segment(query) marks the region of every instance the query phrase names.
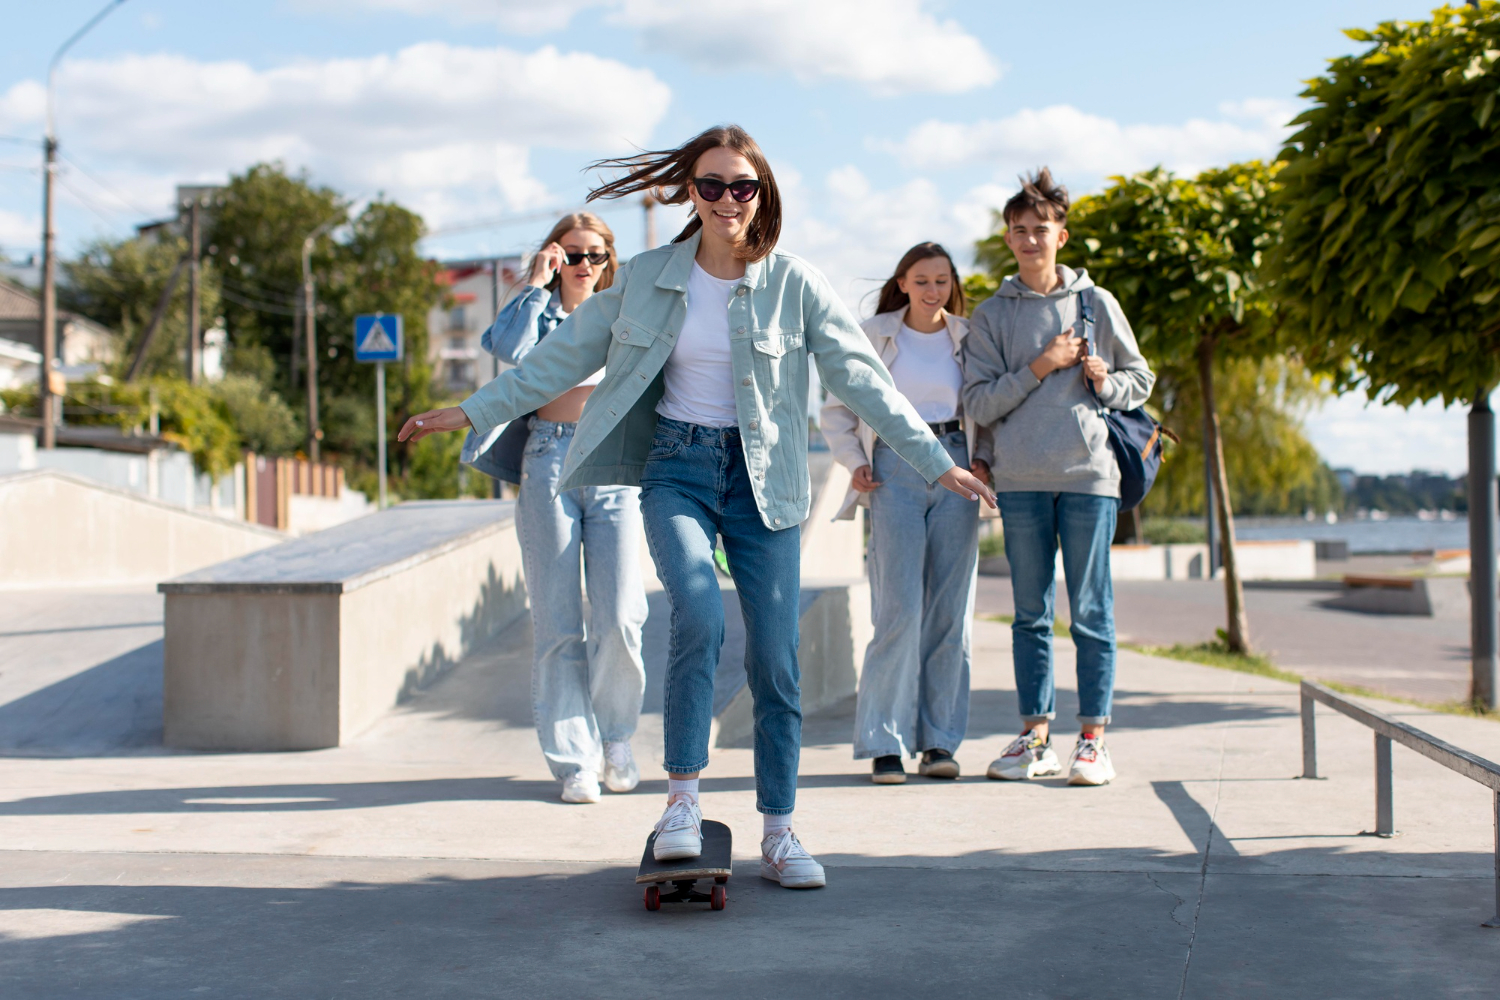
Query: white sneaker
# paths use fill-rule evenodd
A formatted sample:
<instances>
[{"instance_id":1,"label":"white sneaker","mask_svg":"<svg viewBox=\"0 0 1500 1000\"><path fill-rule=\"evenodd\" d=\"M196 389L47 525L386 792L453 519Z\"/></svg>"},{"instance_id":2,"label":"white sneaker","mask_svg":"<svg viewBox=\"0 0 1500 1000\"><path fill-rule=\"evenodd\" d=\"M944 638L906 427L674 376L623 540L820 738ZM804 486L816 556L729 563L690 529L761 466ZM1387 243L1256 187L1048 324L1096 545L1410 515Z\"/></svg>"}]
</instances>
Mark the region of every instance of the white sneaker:
<instances>
[{"instance_id":1,"label":"white sneaker","mask_svg":"<svg viewBox=\"0 0 1500 1000\"><path fill-rule=\"evenodd\" d=\"M808 854L790 829L786 829L780 832L767 835L761 844L763 854L760 867L760 877L780 883L785 888L809 888L826 886L824 868Z\"/></svg>"},{"instance_id":2,"label":"white sneaker","mask_svg":"<svg viewBox=\"0 0 1500 1000\"><path fill-rule=\"evenodd\" d=\"M603 785L611 792L620 793L630 792L637 787L640 779L639 769L634 759L629 742L605 742L604 749Z\"/></svg>"},{"instance_id":3,"label":"white sneaker","mask_svg":"<svg viewBox=\"0 0 1500 1000\"><path fill-rule=\"evenodd\" d=\"M578 804L599 802L601 797L600 785L596 774L590 771L577 771L564 780L561 798L563 802Z\"/></svg>"},{"instance_id":4,"label":"white sneaker","mask_svg":"<svg viewBox=\"0 0 1500 1000\"><path fill-rule=\"evenodd\" d=\"M670 801L663 815L655 826L656 835L653 848L653 855L656 861L663 861L696 857L702 854L701 812L697 802L683 796Z\"/></svg>"},{"instance_id":5,"label":"white sneaker","mask_svg":"<svg viewBox=\"0 0 1500 1000\"><path fill-rule=\"evenodd\" d=\"M1051 745L1050 737L1044 741L1029 729L1011 742L999 758L992 762L987 771L988 778L999 780L1026 780L1036 777L1058 774L1061 770L1061 764Z\"/></svg>"},{"instance_id":6,"label":"white sneaker","mask_svg":"<svg viewBox=\"0 0 1500 1000\"><path fill-rule=\"evenodd\" d=\"M1070 770L1068 784L1073 785L1098 786L1110 783L1116 776L1108 749L1101 737L1086 737L1080 736L1070 758Z\"/></svg>"}]
</instances>

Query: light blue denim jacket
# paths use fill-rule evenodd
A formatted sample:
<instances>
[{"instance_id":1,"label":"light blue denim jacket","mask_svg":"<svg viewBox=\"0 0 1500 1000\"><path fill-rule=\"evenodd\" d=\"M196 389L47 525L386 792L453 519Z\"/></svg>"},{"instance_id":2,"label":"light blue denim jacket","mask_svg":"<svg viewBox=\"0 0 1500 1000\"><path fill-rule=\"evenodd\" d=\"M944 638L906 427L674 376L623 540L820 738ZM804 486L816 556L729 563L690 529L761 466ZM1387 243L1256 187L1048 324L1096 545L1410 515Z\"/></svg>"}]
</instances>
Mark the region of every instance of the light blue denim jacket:
<instances>
[{"instance_id":1,"label":"light blue denim jacket","mask_svg":"<svg viewBox=\"0 0 1500 1000\"><path fill-rule=\"evenodd\" d=\"M816 361L823 384L930 483L955 464L895 385L860 327L820 272L794 255L775 250L763 260L749 263L728 304L736 405L746 464L763 521L772 531L790 527L806 519L811 501L807 461L809 354ZM663 393L663 371L685 318L685 291L700 239L696 234L685 241L639 254L621 268L612 287L588 298L524 358L519 367L503 373L460 404L481 438L498 425L543 406L603 366L606 374L585 405L557 489L610 484L639 485L657 421L656 407Z\"/></svg>"},{"instance_id":2,"label":"light blue denim jacket","mask_svg":"<svg viewBox=\"0 0 1500 1000\"><path fill-rule=\"evenodd\" d=\"M500 360L514 366L544 337L559 325L567 315L562 309L558 293L527 284L499 313L494 322L481 336L481 347ZM523 419L496 426L484 436L472 430L467 435L461 450L460 461L493 478L520 485L522 475L521 467L529 431Z\"/></svg>"}]
</instances>

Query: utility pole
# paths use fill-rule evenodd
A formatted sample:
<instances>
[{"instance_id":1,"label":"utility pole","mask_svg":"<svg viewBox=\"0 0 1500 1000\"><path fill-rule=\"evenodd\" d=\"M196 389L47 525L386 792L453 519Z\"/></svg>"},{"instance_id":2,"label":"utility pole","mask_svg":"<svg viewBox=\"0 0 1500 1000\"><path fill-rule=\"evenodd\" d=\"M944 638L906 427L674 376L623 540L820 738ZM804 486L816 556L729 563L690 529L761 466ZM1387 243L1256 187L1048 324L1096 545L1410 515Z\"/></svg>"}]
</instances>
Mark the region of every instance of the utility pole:
<instances>
[{"instance_id":1,"label":"utility pole","mask_svg":"<svg viewBox=\"0 0 1500 1000\"><path fill-rule=\"evenodd\" d=\"M58 144L55 127L55 75L62 56L78 41L125 0L110 0L95 16L63 43L49 63L46 99L43 186L42 293L40 334L42 362L38 380L38 399L43 428L41 446L45 449L54 449L60 406L52 391L52 377L56 359L56 313L54 197L54 185Z\"/></svg>"},{"instance_id":2,"label":"utility pole","mask_svg":"<svg viewBox=\"0 0 1500 1000\"><path fill-rule=\"evenodd\" d=\"M308 453L312 462L319 462L321 432L319 425L317 385L317 371L315 318L316 300L310 258L315 238L324 227L305 238L302 251L303 289L303 311L305 319L305 329L308 429Z\"/></svg>"},{"instance_id":3,"label":"utility pole","mask_svg":"<svg viewBox=\"0 0 1500 1000\"><path fill-rule=\"evenodd\" d=\"M192 197L189 212L190 237L187 372L188 384L196 384L202 378L202 350L200 274L201 264L200 198L196 194Z\"/></svg>"},{"instance_id":4,"label":"utility pole","mask_svg":"<svg viewBox=\"0 0 1500 1000\"><path fill-rule=\"evenodd\" d=\"M653 249L658 245L655 215L655 210L658 200L653 192L647 192L643 197L645 242L645 250Z\"/></svg>"},{"instance_id":5,"label":"utility pole","mask_svg":"<svg viewBox=\"0 0 1500 1000\"><path fill-rule=\"evenodd\" d=\"M41 448L54 449L56 444L56 403L52 391L52 378L56 357L55 235L53 213L54 196L53 192L57 143L52 133L51 118L49 111L49 122L44 144L45 155L43 200L44 204L41 321L40 335L42 360L38 381L39 407L42 424Z\"/></svg>"}]
</instances>

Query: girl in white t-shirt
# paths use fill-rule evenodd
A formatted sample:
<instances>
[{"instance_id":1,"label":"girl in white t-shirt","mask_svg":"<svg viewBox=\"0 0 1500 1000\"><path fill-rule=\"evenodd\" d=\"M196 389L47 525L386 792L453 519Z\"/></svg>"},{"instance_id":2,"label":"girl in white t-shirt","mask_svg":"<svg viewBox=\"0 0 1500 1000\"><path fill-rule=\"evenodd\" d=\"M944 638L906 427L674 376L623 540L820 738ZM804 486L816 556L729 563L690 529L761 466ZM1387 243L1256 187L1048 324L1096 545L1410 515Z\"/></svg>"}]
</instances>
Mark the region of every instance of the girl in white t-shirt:
<instances>
[{"instance_id":1,"label":"girl in white t-shirt","mask_svg":"<svg viewBox=\"0 0 1500 1000\"><path fill-rule=\"evenodd\" d=\"M822 411L822 430L835 456L852 474L851 488L839 517L853 517L856 505L869 508L868 566L873 597L874 637L867 649L859 684L854 741L855 759L873 758L872 780L879 785L905 782L902 756L920 756L919 773L933 778L958 778L959 766L953 755L964 735L968 714L971 619L977 554L978 507L940 487L934 488L840 401L831 398ZM965 295L951 258L939 244L927 242L909 249L881 291L875 316L861 324L896 385L959 465L988 482L990 455L988 435L962 414L960 351L968 330Z\"/></svg>"}]
</instances>

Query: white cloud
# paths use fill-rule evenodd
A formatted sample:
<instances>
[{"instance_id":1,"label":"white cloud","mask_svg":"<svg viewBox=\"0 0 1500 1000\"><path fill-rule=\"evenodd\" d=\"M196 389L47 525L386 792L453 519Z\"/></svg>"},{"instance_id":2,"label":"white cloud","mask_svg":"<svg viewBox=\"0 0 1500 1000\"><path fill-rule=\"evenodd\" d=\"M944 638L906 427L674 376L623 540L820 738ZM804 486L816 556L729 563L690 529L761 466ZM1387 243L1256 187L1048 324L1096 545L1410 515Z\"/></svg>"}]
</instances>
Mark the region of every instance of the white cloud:
<instances>
[{"instance_id":1,"label":"white cloud","mask_svg":"<svg viewBox=\"0 0 1500 1000\"><path fill-rule=\"evenodd\" d=\"M1006 178L1046 163L1059 175L1083 175L1093 179L1116 173L1128 173L1161 164L1175 171L1187 173L1232 160L1273 155L1287 133L1285 125L1297 112L1293 102L1254 99L1223 104L1219 120L1195 119L1172 125L1125 124L1066 105L1022 110L1004 118L965 123L930 120L917 125L900 142L871 144L891 152L907 167L930 168L987 165Z\"/></svg>"},{"instance_id":2,"label":"white cloud","mask_svg":"<svg viewBox=\"0 0 1500 1000\"><path fill-rule=\"evenodd\" d=\"M1467 469L1467 406L1456 406L1444 409L1439 401L1411 407L1368 405L1364 393L1352 393L1330 400L1305 418L1306 435L1324 458L1334 468L1351 468L1362 474L1385 475L1409 472L1416 469L1461 476ZM1491 405L1500 402L1498 393Z\"/></svg>"},{"instance_id":3,"label":"white cloud","mask_svg":"<svg viewBox=\"0 0 1500 1000\"><path fill-rule=\"evenodd\" d=\"M670 89L649 71L585 53L564 53L549 45L531 53L425 42L391 54L295 63L263 70L235 61L203 62L177 55L125 56L110 60L65 62L59 72L63 145L113 185L131 186L137 198L161 204L174 181L213 178L262 160L280 159L357 194L380 191L441 212L428 220L434 225L477 210L531 206L546 198L546 187L530 173L529 149L536 146L612 151L645 141L670 102ZM0 133L34 127L41 117L40 87L27 80L0 94Z\"/></svg>"},{"instance_id":4,"label":"white cloud","mask_svg":"<svg viewBox=\"0 0 1500 1000\"><path fill-rule=\"evenodd\" d=\"M26 216L0 208L0 246L9 256L16 258L37 252L40 246L41 221L39 216Z\"/></svg>"},{"instance_id":5,"label":"white cloud","mask_svg":"<svg viewBox=\"0 0 1500 1000\"><path fill-rule=\"evenodd\" d=\"M778 182L783 191L786 224L781 246L804 257L826 274L849 306L861 317L873 311L874 293L889 276L903 253L914 244L930 240L944 244L962 271L971 263L973 242L990 231L991 213L1010 192L995 185L980 185L951 200L932 181L919 177L889 189L876 189L856 166L848 165L829 172L819 187L810 188L797 173L778 170Z\"/></svg>"},{"instance_id":6,"label":"white cloud","mask_svg":"<svg viewBox=\"0 0 1500 1000\"><path fill-rule=\"evenodd\" d=\"M705 3L692 0L624 0L615 20L639 29L648 45L677 54L701 70L760 70L788 73L803 82L831 79L852 80L879 94L923 92L957 93L988 85L999 79L1000 67L978 39L953 20L939 20L922 0L745 0L729 3Z\"/></svg>"},{"instance_id":7,"label":"white cloud","mask_svg":"<svg viewBox=\"0 0 1500 1000\"><path fill-rule=\"evenodd\" d=\"M996 82L1001 67L981 42L954 20L936 17L931 0L602 0L568 0L540 3L529 0L352 0L356 6L444 18L457 23L490 22L505 31L528 33L561 30L579 13L593 7L615 24L636 30L647 47L680 57L698 69L712 72L754 70L791 75L800 81L850 80L882 95L902 93L961 93ZM300 7L348 9L348 0L299 0Z\"/></svg>"}]
</instances>

